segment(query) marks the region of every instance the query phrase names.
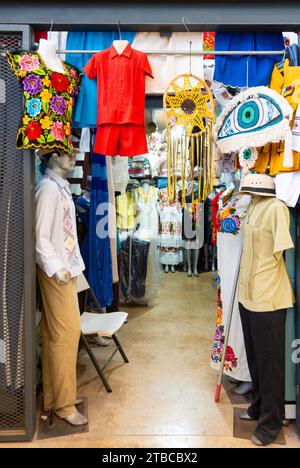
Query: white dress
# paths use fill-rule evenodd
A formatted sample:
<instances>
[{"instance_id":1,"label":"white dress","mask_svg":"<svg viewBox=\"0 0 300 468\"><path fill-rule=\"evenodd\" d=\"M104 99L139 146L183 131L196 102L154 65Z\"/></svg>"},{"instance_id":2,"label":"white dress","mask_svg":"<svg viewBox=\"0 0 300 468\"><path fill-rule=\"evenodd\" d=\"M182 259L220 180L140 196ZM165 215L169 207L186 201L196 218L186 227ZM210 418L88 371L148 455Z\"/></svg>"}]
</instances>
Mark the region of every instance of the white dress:
<instances>
[{"instance_id":1,"label":"white dress","mask_svg":"<svg viewBox=\"0 0 300 468\"><path fill-rule=\"evenodd\" d=\"M160 263L163 265L179 265L183 260L183 255L182 248L183 244L182 235L182 212L181 205L178 199L174 202L169 203L167 189L159 190L160 222L159 236L160 256Z\"/></svg>"},{"instance_id":2,"label":"white dress","mask_svg":"<svg viewBox=\"0 0 300 468\"><path fill-rule=\"evenodd\" d=\"M219 281L218 292L217 311L216 328L213 347L210 364L214 368L219 370L222 357L224 340L227 333L227 325L231 296L240 248L243 240L243 233L241 227L247 207L251 200L251 196L244 196L240 199L235 195L225 208L219 213L220 221L219 223L220 227L217 236ZM249 372L244 341L241 323L237 295L236 297L234 307L229 339L224 368L224 373L242 382L250 382L251 378Z\"/></svg>"},{"instance_id":3,"label":"white dress","mask_svg":"<svg viewBox=\"0 0 300 468\"><path fill-rule=\"evenodd\" d=\"M141 187L137 188L134 193L135 197L138 214L137 217L137 224L140 225L135 237L140 239L149 241L153 240L158 241L159 225L159 218L157 206L158 204L158 195L159 191L156 187L148 186L148 192Z\"/></svg>"}]
</instances>

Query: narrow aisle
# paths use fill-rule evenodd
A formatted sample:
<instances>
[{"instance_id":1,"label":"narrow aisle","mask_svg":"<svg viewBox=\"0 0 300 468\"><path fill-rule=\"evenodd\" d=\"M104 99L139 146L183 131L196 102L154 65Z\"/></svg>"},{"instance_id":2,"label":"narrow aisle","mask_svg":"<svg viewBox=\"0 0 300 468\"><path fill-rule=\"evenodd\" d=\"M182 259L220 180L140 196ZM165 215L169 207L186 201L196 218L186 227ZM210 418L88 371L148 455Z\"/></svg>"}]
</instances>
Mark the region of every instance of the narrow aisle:
<instances>
[{"instance_id":1,"label":"narrow aisle","mask_svg":"<svg viewBox=\"0 0 300 468\"><path fill-rule=\"evenodd\" d=\"M78 396L88 397L89 432L80 434L16 445L31 447L157 447L183 448L202 447L254 447L250 441L232 438L233 408L226 394L222 390L221 401L217 406L214 401L217 374L209 367L209 361L215 324L216 295L217 291L213 284L214 273L201 274L199 278L189 278L182 273L162 275L159 294L152 307L126 307L129 314L129 320L118 335L130 360L129 364L123 363L121 358L117 354L106 372L113 391L110 395L106 392L85 352L80 350L78 362ZM295 431L291 428L286 428L287 447L300 447ZM107 348L93 348L100 363L104 362L112 349L111 345Z\"/></svg>"},{"instance_id":2,"label":"narrow aisle","mask_svg":"<svg viewBox=\"0 0 300 468\"><path fill-rule=\"evenodd\" d=\"M183 273L170 274L162 276L159 294L151 308L139 307L126 307L129 314L129 322L122 330L120 337L131 363L124 365L119 361L114 361L112 370L108 371L109 378L113 391L112 395L106 394L86 356L81 353L79 362L80 394L89 396L90 430L88 439L100 439L109 445L130 443L137 446L146 444L175 445L187 443L200 445L194 438L200 436L232 436L232 405L222 403L218 406L213 402L217 375L209 367L209 358L211 351L215 319L216 289L212 283L213 274L203 274L198 278L189 278ZM99 349L98 356L104 357L110 349ZM224 393L223 401L228 402Z\"/></svg>"}]
</instances>

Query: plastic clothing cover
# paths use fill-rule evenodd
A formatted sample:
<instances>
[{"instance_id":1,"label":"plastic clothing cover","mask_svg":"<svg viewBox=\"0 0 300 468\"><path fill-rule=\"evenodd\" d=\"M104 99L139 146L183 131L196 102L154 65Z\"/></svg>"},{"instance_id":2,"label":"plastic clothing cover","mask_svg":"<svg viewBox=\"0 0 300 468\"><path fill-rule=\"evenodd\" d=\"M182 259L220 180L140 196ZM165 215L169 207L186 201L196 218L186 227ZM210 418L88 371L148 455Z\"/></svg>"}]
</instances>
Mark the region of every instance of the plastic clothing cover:
<instances>
[{"instance_id":1,"label":"plastic clothing cover","mask_svg":"<svg viewBox=\"0 0 300 468\"><path fill-rule=\"evenodd\" d=\"M143 240L136 237L132 231L129 233L124 233L121 236L121 258L120 287L121 291L120 298L121 302L129 302L141 304L148 304L155 298L159 283L160 273L159 252L158 254L157 240Z\"/></svg>"}]
</instances>

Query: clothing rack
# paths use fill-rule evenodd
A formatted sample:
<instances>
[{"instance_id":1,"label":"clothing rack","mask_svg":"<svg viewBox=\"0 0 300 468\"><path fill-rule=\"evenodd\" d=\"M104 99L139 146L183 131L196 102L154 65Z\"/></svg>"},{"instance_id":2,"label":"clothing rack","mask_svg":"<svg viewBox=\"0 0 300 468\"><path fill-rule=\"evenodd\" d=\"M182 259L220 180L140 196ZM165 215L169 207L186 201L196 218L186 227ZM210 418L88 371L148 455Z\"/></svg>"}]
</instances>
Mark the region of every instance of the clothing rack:
<instances>
[{"instance_id":1,"label":"clothing rack","mask_svg":"<svg viewBox=\"0 0 300 468\"><path fill-rule=\"evenodd\" d=\"M261 55L263 56L268 55L283 55L287 52L285 50L275 51L214 51L216 50L206 51L203 50L199 51L181 51L171 50L167 51L157 50L142 51L148 55L160 55L173 56L171 55L179 56L183 56L216 55L224 56L233 55L231 56L238 55L252 56ZM88 54L93 55L99 52L101 52L104 50L58 50L55 52L59 55L64 54ZM2 57L6 57L6 52L1 52L0 54ZM35 50L31 52L37 52Z\"/></svg>"},{"instance_id":2,"label":"clothing rack","mask_svg":"<svg viewBox=\"0 0 300 468\"><path fill-rule=\"evenodd\" d=\"M167 51L157 50L149 50L143 52L149 55L189 55L187 56L193 55L197 56L198 55L281 55L285 54L285 50L275 51L219 51L211 50L204 51L206 50L196 51L181 51L171 50ZM103 51L101 50L57 50L56 53L59 54L93 54Z\"/></svg>"}]
</instances>

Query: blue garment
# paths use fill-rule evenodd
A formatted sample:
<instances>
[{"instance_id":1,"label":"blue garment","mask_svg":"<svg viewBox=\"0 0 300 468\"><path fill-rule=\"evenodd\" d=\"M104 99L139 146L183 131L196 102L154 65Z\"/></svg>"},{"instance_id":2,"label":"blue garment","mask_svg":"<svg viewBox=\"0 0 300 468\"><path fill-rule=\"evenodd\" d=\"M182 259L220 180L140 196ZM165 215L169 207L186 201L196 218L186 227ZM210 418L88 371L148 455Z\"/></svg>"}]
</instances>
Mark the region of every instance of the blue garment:
<instances>
[{"instance_id":1,"label":"blue garment","mask_svg":"<svg viewBox=\"0 0 300 468\"><path fill-rule=\"evenodd\" d=\"M81 253L85 266L86 270L86 274L88 273L89 269L89 253L88 255L89 249L89 236L88 229L89 231L90 209L90 203L86 198L82 197L78 197L75 202L75 206L79 206L85 210L84 212L77 213L77 215L81 222L84 223L85 227L86 227L87 231L81 243L80 244L80 249Z\"/></svg>"},{"instance_id":2,"label":"blue garment","mask_svg":"<svg viewBox=\"0 0 300 468\"><path fill-rule=\"evenodd\" d=\"M102 307L108 307L112 302L113 298L112 275L112 268L110 242L108 231L108 204L109 200L106 165L106 157L95 153L92 156L92 183L90 201L83 197L78 197L75 203L86 211L77 213L80 220L84 223L87 228L87 232L80 246L81 253L85 264L87 278L99 302ZM99 235L103 223L104 236ZM103 210L98 208L103 203Z\"/></svg>"},{"instance_id":3,"label":"blue garment","mask_svg":"<svg viewBox=\"0 0 300 468\"><path fill-rule=\"evenodd\" d=\"M275 64L283 59L281 55L243 56L220 56L216 55L215 62L214 80L224 84L239 87L269 85L272 71ZM243 51L284 50L284 43L282 33L277 33L245 32L241 33L237 32L216 32L215 43L215 50L220 51L224 50L229 51L239 50ZM247 61L248 63L248 84L247 81Z\"/></svg>"},{"instance_id":4,"label":"blue garment","mask_svg":"<svg viewBox=\"0 0 300 468\"><path fill-rule=\"evenodd\" d=\"M295 44L290 45L292 46L287 47L287 58L289 58L289 62L290 66L299 66L300 64L300 49L299 45Z\"/></svg>"},{"instance_id":5,"label":"blue garment","mask_svg":"<svg viewBox=\"0 0 300 468\"><path fill-rule=\"evenodd\" d=\"M93 153L92 158L92 175L90 205L90 213L88 235L88 280L101 306L104 307L111 305L113 298L113 289L112 266L110 242L108 231L108 205L109 201L107 177L106 160L105 156Z\"/></svg>"},{"instance_id":6,"label":"blue garment","mask_svg":"<svg viewBox=\"0 0 300 468\"><path fill-rule=\"evenodd\" d=\"M84 74L73 114L73 128L92 128L97 126L97 113L98 109L97 102L97 79L91 80ZM114 40L119 39L119 32L70 32L67 36L66 50L103 50L109 48ZM66 54L66 62L77 67L81 71L94 54ZM131 45L136 33L132 32L122 32L122 40L128 40Z\"/></svg>"}]
</instances>

